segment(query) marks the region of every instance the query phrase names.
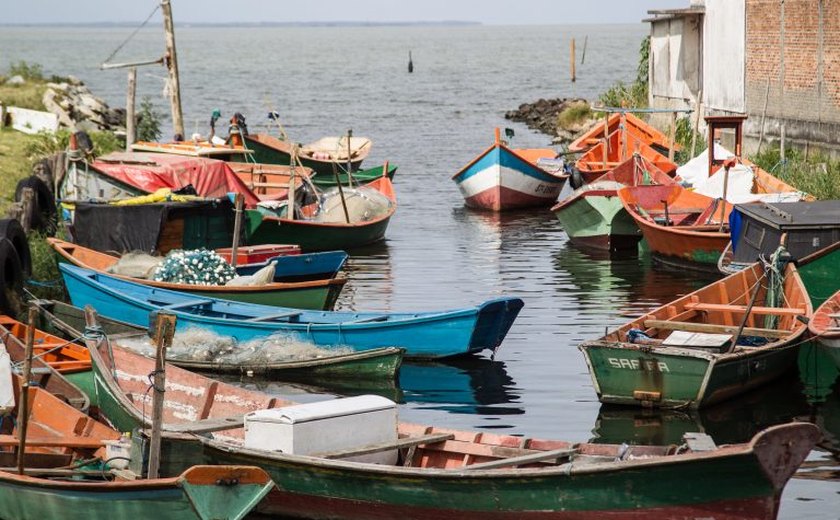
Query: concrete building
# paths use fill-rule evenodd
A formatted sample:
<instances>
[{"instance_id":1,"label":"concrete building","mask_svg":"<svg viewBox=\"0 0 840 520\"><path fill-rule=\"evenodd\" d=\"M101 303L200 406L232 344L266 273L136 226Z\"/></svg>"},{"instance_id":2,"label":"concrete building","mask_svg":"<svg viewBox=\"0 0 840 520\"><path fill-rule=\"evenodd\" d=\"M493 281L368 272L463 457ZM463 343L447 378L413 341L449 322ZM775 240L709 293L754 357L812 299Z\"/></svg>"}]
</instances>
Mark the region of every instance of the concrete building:
<instances>
[{"instance_id":1,"label":"concrete building","mask_svg":"<svg viewBox=\"0 0 840 520\"><path fill-rule=\"evenodd\" d=\"M745 128L745 145L748 152L755 149L759 141L778 143L784 133L786 146L824 149L840 155L840 0L692 0L688 8L649 11L651 46L649 76L651 106L657 108L695 108L702 95L702 114L722 114L745 113L749 115Z\"/></svg>"}]
</instances>

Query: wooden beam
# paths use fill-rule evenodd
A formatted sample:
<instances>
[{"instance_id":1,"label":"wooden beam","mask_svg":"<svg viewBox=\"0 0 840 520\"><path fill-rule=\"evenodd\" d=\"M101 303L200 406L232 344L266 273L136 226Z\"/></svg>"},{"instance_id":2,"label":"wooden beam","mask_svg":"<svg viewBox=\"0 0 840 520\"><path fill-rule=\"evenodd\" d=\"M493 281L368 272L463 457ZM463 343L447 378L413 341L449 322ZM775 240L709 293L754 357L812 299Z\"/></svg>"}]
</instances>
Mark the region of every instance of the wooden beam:
<instances>
[{"instance_id":1,"label":"wooden beam","mask_svg":"<svg viewBox=\"0 0 840 520\"><path fill-rule=\"evenodd\" d=\"M71 437L61 437L41 438L35 438L27 437L26 442L26 446L49 447L85 448L96 449L103 446L103 440L95 438ZM0 446L15 446L19 444L20 440L17 436L4 434L0 436Z\"/></svg>"},{"instance_id":2,"label":"wooden beam","mask_svg":"<svg viewBox=\"0 0 840 520\"><path fill-rule=\"evenodd\" d=\"M314 454L311 456L329 459L337 459L376 453L426 444L432 444L454 439L454 434L450 433L444 434L433 434L414 437L407 437L399 439L395 442L372 445L356 449Z\"/></svg>"},{"instance_id":3,"label":"wooden beam","mask_svg":"<svg viewBox=\"0 0 840 520\"><path fill-rule=\"evenodd\" d=\"M168 423L165 427L166 432L181 433L208 433L233 429L244 427L244 415L239 416L216 418L212 418L180 424L169 425Z\"/></svg>"},{"instance_id":4,"label":"wooden beam","mask_svg":"<svg viewBox=\"0 0 840 520\"><path fill-rule=\"evenodd\" d=\"M720 304L702 303L689 303L684 306L688 309L694 309L700 311L727 312L746 312L747 307L743 305ZM764 307L754 306L749 312L762 315L797 316L806 314L806 310L802 308L786 308Z\"/></svg>"},{"instance_id":5,"label":"wooden beam","mask_svg":"<svg viewBox=\"0 0 840 520\"><path fill-rule=\"evenodd\" d=\"M671 321L663 320L646 320L643 325L647 328L651 328L669 330L678 330L691 332L737 334L739 327L735 326L686 322ZM783 338L790 335L791 331L771 329L745 327L742 332L743 335L755 336L773 338Z\"/></svg>"},{"instance_id":6,"label":"wooden beam","mask_svg":"<svg viewBox=\"0 0 840 520\"><path fill-rule=\"evenodd\" d=\"M502 459L469 465L464 467L454 468L456 470L470 470L493 469L513 466L517 466L554 459L567 458L577 451L573 449L558 449L525 455L517 457Z\"/></svg>"}]
</instances>

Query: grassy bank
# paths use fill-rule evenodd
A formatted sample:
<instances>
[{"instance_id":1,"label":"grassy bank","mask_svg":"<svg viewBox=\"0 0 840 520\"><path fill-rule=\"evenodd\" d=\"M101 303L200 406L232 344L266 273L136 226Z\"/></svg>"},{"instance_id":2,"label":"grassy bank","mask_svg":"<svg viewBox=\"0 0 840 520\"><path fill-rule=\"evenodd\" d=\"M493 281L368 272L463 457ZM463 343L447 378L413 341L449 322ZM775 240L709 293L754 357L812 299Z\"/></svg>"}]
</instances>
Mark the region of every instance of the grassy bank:
<instances>
[{"instance_id":1,"label":"grassy bank","mask_svg":"<svg viewBox=\"0 0 840 520\"><path fill-rule=\"evenodd\" d=\"M835 200L840 199L840 160L833 160L821 154L812 154L806 159L801 150L793 149L786 152L786 161L781 161L779 148L774 148L749 157L754 162L761 168L798 189L808 193L821 200Z\"/></svg>"}]
</instances>

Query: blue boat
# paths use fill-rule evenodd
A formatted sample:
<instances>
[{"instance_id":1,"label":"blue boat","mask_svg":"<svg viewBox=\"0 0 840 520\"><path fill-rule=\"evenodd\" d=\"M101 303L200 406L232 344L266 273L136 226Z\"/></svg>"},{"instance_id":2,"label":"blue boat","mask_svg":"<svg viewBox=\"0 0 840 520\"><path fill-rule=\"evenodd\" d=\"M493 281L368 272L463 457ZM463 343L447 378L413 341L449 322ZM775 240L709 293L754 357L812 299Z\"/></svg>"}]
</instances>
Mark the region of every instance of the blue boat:
<instances>
[{"instance_id":1,"label":"blue boat","mask_svg":"<svg viewBox=\"0 0 840 520\"><path fill-rule=\"evenodd\" d=\"M250 275L271 263L275 264L274 282L297 282L310 281L334 278L346 262L348 255L345 251L328 251L324 252L277 256L260 263L245 264L237 266L237 273L241 275Z\"/></svg>"},{"instance_id":2,"label":"blue boat","mask_svg":"<svg viewBox=\"0 0 840 520\"><path fill-rule=\"evenodd\" d=\"M323 347L342 346L363 350L391 346L405 348L407 357L428 359L460 355L498 348L524 304L519 298L500 298L488 301L476 307L449 311L414 313L368 313L315 311L241 303L207 298L198 298L184 293L145 286L67 264L59 264L73 306L91 305L102 314L111 318L143 326L150 324L150 315L157 311L175 314L181 327L199 327L242 341L278 334L287 334Z\"/></svg>"}]
</instances>

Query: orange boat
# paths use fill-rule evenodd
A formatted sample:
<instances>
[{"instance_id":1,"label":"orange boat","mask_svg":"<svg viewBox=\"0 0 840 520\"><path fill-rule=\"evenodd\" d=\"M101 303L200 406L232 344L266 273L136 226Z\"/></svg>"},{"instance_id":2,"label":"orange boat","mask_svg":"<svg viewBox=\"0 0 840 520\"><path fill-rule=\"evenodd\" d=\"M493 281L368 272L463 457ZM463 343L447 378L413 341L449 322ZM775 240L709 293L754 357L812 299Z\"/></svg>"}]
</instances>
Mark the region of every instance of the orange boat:
<instances>
[{"instance_id":1,"label":"orange boat","mask_svg":"<svg viewBox=\"0 0 840 520\"><path fill-rule=\"evenodd\" d=\"M814 314L808 325L810 333L822 344L833 349L840 349L840 290L834 294L820 306Z\"/></svg>"},{"instance_id":2,"label":"orange boat","mask_svg":"<svg viewBox=\"0 0 840 520\"><path fill-rule=\"evenodd\" d=\"M598 124L572 142L568 148L569 152L577 153L586 151L601 142L605 135L609 135L618 130L622 125L629 134L661 151L667 151L670 145L669 137L630 112L611 114L607 120L607 129L605 133L603 121ZM674 150L680 150L677 144Z\"/></svg>"},{"instance_id":3,"label":"orange boat","mask_svg":"<svg viewBox=\"0 0 840 520\"><path fill-rule=\"evenodd\" d=\"M640 155L666 174L673 175L678 165L661 154L641 138L630 131L619 129L610 134L606 141L603 140L591 148L575 162L575 168L579 172L584 183L591 183L611 170L617 167L635 154Z\"/></svg>"},{"instance_id":4,"label":"orange boat","mask_svg":"<svg viewBox=\"0 0 840 520\"><path fill-rule=\"evenodd\" d=\"M674 183L674 185L625 187L617 192L626 211L636 222L655 257L664 263L704 270L716 270L718 259L729 241L728 216L732 205L720 205L718 200L691 192Z\"/></svg>"}]
</instances>

